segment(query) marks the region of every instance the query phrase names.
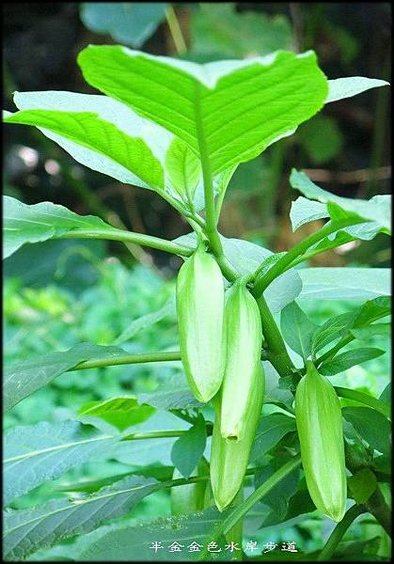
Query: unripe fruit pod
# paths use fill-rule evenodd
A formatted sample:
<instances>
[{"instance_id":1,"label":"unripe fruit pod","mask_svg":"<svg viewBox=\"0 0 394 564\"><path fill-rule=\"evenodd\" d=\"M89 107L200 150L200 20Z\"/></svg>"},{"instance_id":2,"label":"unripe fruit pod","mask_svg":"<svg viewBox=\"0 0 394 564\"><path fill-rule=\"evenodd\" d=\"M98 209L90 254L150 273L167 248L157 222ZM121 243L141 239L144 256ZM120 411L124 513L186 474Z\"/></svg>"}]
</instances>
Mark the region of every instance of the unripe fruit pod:
<instances>
[{"instance_id":1,"label":"unripe fruit pod","mask_svg":"<svg viewBox=\"0 0 394 564\"><path fill-rule=\"evenodd\" d=\"M194 512L201 511L210 505L211 495L211 487L208 479L191 484L187 484L180 486L172 487L170 499L171 505L171 511L172 515L179 515ZM209 466L206 460L202 458L191 476L209 476ZM183 477L179 471L175 468L173 474L173 479L177 479Z\"/></svg>"},{"instance_id":2,"label":"unripe fruit pod","mask_svg":"<svg viewBox=\"0 0 394 564\"><path fill-rule=\"evenodd\" d=\"M221 430L221 400L217 398L215 404L215 421L213 431L211 449L210 472L212 489L216 505L221 512L231 503L242 486L250 454L262 408L264 391L264 373L260 360L255 367L251 395L245 420L243 438L237 441L223 438Z\"/></svg>"},{"instance_id":3,"label":"unripe fruit pod","mask_svg":"<svg viewBox=\"0 0 394 564\"><path fill-rule=\"evenodd\" d=\"M307 361L306 366L307 370L305 375L298 384L295 397L295 411L297 428L301 447L301 455L307 486L311 497L317 509L336 522L342 521L346 508L347 489L343 431L343 427L340 403L332 384L324 377L319 374L312 362Z\"/></svg>"},{"instance_id":4,"label":"unripe fruit pod","mask_svg":"<svg viewBox=\"0 0 394 564\"><path fill-rule=\"evenodd\" d=\"M226 362L222 393L221 422L221 431L223 438L230 438L234 440L241 440L245 433L245 424L250 405L253 383L255 379L255 367L260 362L262 339L262 327L259 309L255 300L249 292L244 284L238 282L227 292L225 307L225 318Z\"/></svg>"},{"instance_id":5,"label":"unripe fruit pod","mask_svg":"<svg viewBox=\"0 0 394 564\"><path fill-rule=\"evenodd\" d=\"M200 245L194 254L182 265L177 278L177 287L176 291L180 349L183 366L190 386L196 398L203 403L208 402L218 391L222 383L224 370L224 352L223 333L224 311L224 285L221 271L214 258Z\"/></svg>"}]
</instances>

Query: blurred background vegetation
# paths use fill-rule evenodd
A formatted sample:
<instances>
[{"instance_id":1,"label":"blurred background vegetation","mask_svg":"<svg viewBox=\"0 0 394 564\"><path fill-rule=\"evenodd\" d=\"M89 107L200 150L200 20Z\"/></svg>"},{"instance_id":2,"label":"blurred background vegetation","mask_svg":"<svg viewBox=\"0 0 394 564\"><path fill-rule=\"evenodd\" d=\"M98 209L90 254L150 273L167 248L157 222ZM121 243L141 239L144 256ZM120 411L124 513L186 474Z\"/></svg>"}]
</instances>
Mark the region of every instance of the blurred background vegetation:
<instances>
[{"instance_id":1,"label":"blurred background vegetation","mask_svg":"<svg viewBox=\"0 0 394 564\"><path fill-rule=\"evenodd\" d=\"M156 55L168 55L198 62L263 55L280 48L300 51L315 49L322 69L329 78L360 76L390 80L391 5L385 2L353 3L176 3L60 3L3 3L4 65L4 108L14 112L13 91L60 90L95 93L84 81L75 60L78 52L90 43L107 44L121 43ZM176 317L170 300L174 292L174 278L181 261L163 253L134 246L129 249L117 242L57 240L22 248L5 262L4 293L4 361L12 362L54 351L65 350L82 341L103 345L118 344L130 352L177 349ZM258 158L240 166L232 180L223 209L220 230L227 236L247 239L276 251L285 250L319 226L317 222L309 223L292 234L288 218L291 200L297 196L287 182L292 167L305 170L318 185L341 196L366 198L390 192L390 143L389 88L379 88L327 106L292 136L276 143ZM114 225L170 239L187 232L187 226L172 208L154 192L124 185L82 166L33 127L4 127L4 193L31 205L46 200L63 205L80 214L96 214ZM5 421L5 427L66 419L87 402L143 390L148 392L179 369L161 364L159 368L152 365L114 367L67 373L14 408ZM388 267L390 263L389 239L381 235L370 241L343 246L313 259L311 265ZM336 382L378 395L386 383L389 366L388 353L336 377ZM326 522L305 520L299 526L270 532L270 541L276 536L301 541L306 551L319 547ZM317 324L358 306L355 301L307 303L307 312ZM169 514L168 491L143 501L135 516L147 516L154 513ZM17 503L30 504L49 495L44 486ZM81 468L83 475L105 474L105 465ZM132 324L134 320L148 314L144 330ZM150 324L149 313L159 311L156 324ZM362 534L356 526L352 539Z\"/></svg>"}]
</instances>

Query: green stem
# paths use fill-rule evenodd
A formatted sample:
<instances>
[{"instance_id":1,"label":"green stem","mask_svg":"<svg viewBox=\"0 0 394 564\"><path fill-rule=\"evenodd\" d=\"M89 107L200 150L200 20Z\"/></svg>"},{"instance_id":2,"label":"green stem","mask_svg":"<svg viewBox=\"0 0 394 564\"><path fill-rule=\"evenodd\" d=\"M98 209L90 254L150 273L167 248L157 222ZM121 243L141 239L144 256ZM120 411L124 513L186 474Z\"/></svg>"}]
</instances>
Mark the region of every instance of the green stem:
<instances>
[{"instance_id":1,"label":"green stem","mask_svg":"<svg viewBox=\"0 0 394 564\"><path fill-rule=\"evenodd\" d=\"M370 497L365 504L365 506L369 513L371 513L389 536L391 538L392 534L391 515L391 510L386 502L382 493L378 484L378 486L374 492Z\"/></svg>"},{"instance_id":2,"label":"green stem","mask_svg":"<svg viewBox=\"0 0 394 564\"><path fill-rule=\"evenodd\" d=\"M166 18L168 25L177 53L181 55L187 52L187 46L180 26L175 12L171 4L169 4L166 11Z\"/></svg>"},{"instance_id":3,"label":"green stem","mask_svg":"<svg viewBox=\"0 0 394 564\"><path fill-rule=\"evenodd\" d=\"M161 438L175 437L179 437L183 435L187 430L166 430L164 431L155 431L149 432L133 433L126 435L122 438L122 441L137 440L143 440Z\"/></svg>"},{"instance_id":4,"label":"green stem","mask_svg":"<svg viewBox=\"0 0 394 564\"><path fill-rule=\"evenodd\" d=\"M93 359L79 363L79 364L69 370L70 371L81 370L95 368L128 364L135 364L155 362L160 362L177 361L181 360L180 353L178 350L173 352L164 352L142 353L124 355L120 355L116 357L111 357L99 359Z\"/></svg>"},{"instance_id":5,"label":"green stem","mask_svg":"<svg viewBox=\"0 0 394 564\"><path fill-rule=\"evenodd\" d=\"M342 520L338 523L333 531L330 536L327 542L318 556L317 561L326 561L330 560L335 551L339 543L343 537L347 530L356 518L363 513L366 512L366 507L356 504L351 507L345 514Z\"/></svg>"},{"instance_id":6,"label":"green stem","mask_svg":"<svg viewBox=\"0 0 394 564\"><path fill-rule=\"evenodd\" d=\"M259 308L262 322L263 334L268 349L267 360L269 360L281 377L292 375L295 368L293 363L287 351L284 341L266 301L263 295L262 295L256 299Z\"/></svg>"},{"instance_id":7,"label":"green stem","mask_svg":"<svg viewBox=\"0 0 394 564\"><path fill-rule=\"evenodd\" d=\"M254 288L254 295L260 295L267 288L272 281L285 271L292 267L293 262L300 257L313 245L317 243L329 235L348 226L360 223L365 223L365 219L357 218L346 218L333 222L331 221L318 231L312 234L292 248L272 266L268 272L261 276L259 275L264 267L264 262L255 272L254 277L255 281Z\"/></svg>"},{"instance_id":8,"label":"green stem","mask_svg":"<svg viewBox=\"0 0 394 564\"><path fill-rule=\"evenodd\" d=\"M112 231L111 229L100 231L101 230L78 229L69 232L60 236L61 238L76 239L80 238L89 239L98 239L113 240L128 243L135 243L139 245L146 246L159 250L182 256L190 256L194 250L179 244L152 236L122 230L114 228Z\"/></svg>"},{"instance_id":9,"label":"green stem","mask_svg":"<svg viewBox=\"0 0 394 564\"><path fill-rule=\"evenodd\" d=\"M341 397L347 398L364 404L369 406L377 411L381 413L388 418L390 417L390 409L389 405L374 397L362 392L355 390L341 387L337 386L334 386L336 393Z\"/></svg>"},{"instance_id":10,"label":"green stem","mask_svg":"<svg viewBox=\"0 0 394 564\"><path fill-rule=\"evenodd\" d=\"M262 484L243 502L239 505L235 507L233 511L220 523L218 527L213 533L212 540L217 540L222 535L227 533L231 528L235 526L238 521L243 518L250 509L264 496L268 493L282 480L296 468L301 464L301 457L298 455L285 464L272 475ZM198 559L199 561L205 559L208 554L206 547L201 553Z\"/></svg>"}]
</instances>

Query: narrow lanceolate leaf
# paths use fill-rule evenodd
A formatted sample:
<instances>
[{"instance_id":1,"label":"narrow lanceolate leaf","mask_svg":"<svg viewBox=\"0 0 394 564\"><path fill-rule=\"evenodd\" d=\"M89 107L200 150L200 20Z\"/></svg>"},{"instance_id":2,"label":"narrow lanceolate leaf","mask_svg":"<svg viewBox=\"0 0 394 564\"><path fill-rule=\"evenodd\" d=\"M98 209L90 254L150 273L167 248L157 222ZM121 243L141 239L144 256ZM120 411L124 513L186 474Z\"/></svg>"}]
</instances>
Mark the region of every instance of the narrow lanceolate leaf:
<instances>
[{"instance_id":1,"label":"narrow lanceolate leaf","mask_svg":"<svg viewBox=\"0 0 394 564\"><path fill-rule=\"evenodd\" d=\"M4 407L5 411L11 408L19 402L50 382L55 378L79 364L79 363L90 359L115 357L121 354L126 354L124 350L113 347L103 347L85 343L77 345L68 351L51 353L42 356L36 359L31 359L13 364L5 369L4 374L3 393Z\"/></svg>"},{"instance_id":2,"label":"narrow lanceolate leaf","mask_svg":"<svg viewBox=\"0 0 394 564\"><path fill-rule=\"evenodd\" d=\"M317 327L306 315L296 302L292 302L285 307L281 313L281 327L283 335L288 345L305 360L307 359L311 352L312 340L313 335L317 328Z\"/></svg>"},{"instance_id":3,"label":"narrow lanceolate leaf","mask_svg":"<svg viewBox=\"0 0 394 564\"><path fill-rule=\"evenodd\" d=\"M164 172L160 162L153 154L148 145L140 137L132 137L126 134L110 122L105 121L93 112L72 112L49 110L23 110L4 118L5 123L15 123L30 125L49 130L110 159L132 173L153 189L164 189Z\"/></svg>"},{"instance_id":4,"label":"narrow lanceolate leaf","mask_svg":"<svg viewBox=\"0 0 394 564\"><path fill-rule=\"evenodd\" d=\"M346 370L353 366L361 364L367 361L382 355L386 351L376 348L361 348L349 351L348 351L338 355L332 360L323 363L319 369L320 373L326 376L330 376Z\"/></svg>"},{"instance_id":5,"label":"narrow lanceolate leaf","mask_svg":"<svg viewBox=\"0 0 394 564\"><path fill-rule=\"evenodd\" d=\"M348 312L334 317L328 320L315 331L312 341L312 352L314 355L329 344L340 339L342 337L350 330L357 314L353 312Z\"/></svg>"},{"instance_id":6,"label":"narrow lanceolate leaf","mask_svg":"<svg viewBox=\"0 0 394 564\"><path fill-rule=\"evenodd\" d=\"M93 496L71 502L65 499L52 500L43 506L22 510L7 510L4 515L3 524L4 537L3 542L3 557L7 560L14 560L19 561L40 548L48 547L54 544L59 540L78 534L90 532L102 522L126 514L139 500L162 487L161 483L151 479L131 476L117 482L113 485L102 489Z\"/></svg>"},{"instance_id":7,"label":"narrow lanceolate leaf","mask_svg":"<svg viewBox=\"0 0 394 564\"><path fill-rule=\"evenodd\" d=\"M347 217L358 217L363 219L376 225L377 230L390 234L391 230L391 207L390 205L391 197L387 195L380 195L372 197L370 200L365 200L341 197L324 190L311 181L305 173L293 169L290 178L290 183L292 187L298 190L305 196L310 199L326 204L328 214L333 221ZM347 227L347 232L352 234L352 230L358 226Z\"/></svg>"},{"instance_id":8,"label":"narrow lanceolate leaf","mask_svg":"<svg viewBox=\"0 0 394 564\"><path fill-rule=\"evenodd\" d=\"M107 422L121 431L123 431L129 427L140 423L148 419L156 411L151 406L145 405L140 405L135 396L124 396L120 397L113 397L103 401L92 401L84 405L78 410L78 414L88 417L97 417Z\"/></svg>"},{"instance_id":9,"label":"narrow lanceolate leaf","mask_svg":"<svg viewBox=\"0 0 394 564\"><path fill-rule=\"evenodd\" d=\"M127 104L136 112L162 126L184 141L209 167L212 175L216 175L235 164L252 159L277 140L294 132L299 125L320 110L327 96L328 90L327 80L319 69L313 52L296 55L290 52L280 51L264 57L238 61L222 61L203 65L162 57L157 57L118 46L100 46L90 45L79 54L78 62L88 83L110 96Z\"/></svg>"},{"instance_id":10,"label":"narrow lanceolate leaf","mask_svg":"<svg viewBox=\"0 0 394 564\"><path fill-rule=\"evenodd\" d=\"M15 427L5 435L3 464L4 468L4 504L8 504L15 498L22 495L48 480L55 479L71 467L77 466L88 460L95 460L105 458L109 447L119 440L120 435L105 435L94 430L90 426L86 426L76 421L65 421L54 424L43 422L36 425Z\"/></svg>"},{"instance_id":11,"label":"narrow lanceolate leaf","mask_svg":"<svg viewBox=\"0 0 394 564\"><path fill-rule=\"evenodd\" d=\"M362 77L347 77L343 78L328 80L329 90L328 95L325 103L333 102L342 99L354 96L370 89L387 85L390 85L387 81Z\"/></svg>"}]
</instances>

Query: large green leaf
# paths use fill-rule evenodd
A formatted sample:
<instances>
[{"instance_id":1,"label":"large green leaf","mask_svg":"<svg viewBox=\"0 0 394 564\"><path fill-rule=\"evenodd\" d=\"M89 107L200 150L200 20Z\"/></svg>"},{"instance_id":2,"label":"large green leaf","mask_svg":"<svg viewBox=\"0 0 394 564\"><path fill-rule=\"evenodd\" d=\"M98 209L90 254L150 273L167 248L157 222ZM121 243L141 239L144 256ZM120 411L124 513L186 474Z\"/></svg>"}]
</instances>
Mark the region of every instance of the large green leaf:
<instances>
[{"instance_id":1,"label":"large green leaf","mask_svg":"<svg viewBox=\"0 0 394 564\"><path fill-rule=\"evenodd\" d=\"M328 93L327 81L317 65L315 55L312 51L298 56L290 52L280 51L262 58L257 58L245 61L223 61L201 65L164 57L157 57L118 46L98 46L90 45L79 54L78 61L86 81L106 94L127 104L141 115L166 128L189 145L215 176L233 165L253 158L274 142L294 132L299 125L320 110Z\"/></svg>"},{"instance_id":2,"label":"large green leaf","mask_svg":"<svg viewBox=\"0 0 394 564\"><path fill-rule=\"evenodd\" d=\"M391 208L390 203L391 197L387 195L374 196L369 200L364 200L340 197L324 190L312 182L306 174L293 169L290 178L290 183L292 187L298 190L308 198L326 204L328 214L333 220L340 219L347 216L352 217L356 216L362 218L375 224L376 228L386 233L391 233ZM348 227L347 232L351 234L353 227ZM312 210L314 215L316 210Z\"/></svg>"},{"instance_id":3,"label":"large green leaf","mask_svg":"<svg viewBox=\"0 0 394 564\"><path fill-rule=\"evenodd\" d=\"M201 546L207 545L211 541L210 534L224 518L226 514L222 514L214 507L201 512L181 516L164 518L151 522L145 522L133 527L128 526L121 529L108 531L79 554L82 561L176 561L198 561L202 549L193 551L190 547L194 542ZM218 547L222 549L217 553L211 552L209 557L210 561L227 560L231 554L223 549L226 543L224 537L220 537L217 541ZM170 551L170 545L176 542L180 545L179 551Z\"/></svg>"},{"instance_id":4,"label":"large green leaf","mask_svg":"<svg viewBox=\"0 0 394 564\"><path fill-rule=\"evenodd\" d=\"M86 343L77 345L68 351L51 353L35 358L16 363L6 368L4 372L4 391L3 395L4 403L4 409L7 410L11 408L23 399L46 385L59 375L69 370L82 362L90 359L114 357L126 354L124 350L114 347L105 347Z\"/></svg>"},{"instance_id":5,"label":"large green leaf","mask_svg":"<svg viewBox=\"0 0 394 564\"><path fill-rule=\"evenodd\" d=\"M382 296L387 296L391 295L391 273L389 268L358 268L320 267L299 269L298 272L302 281L302 289L297 299L370 299Z\"/></svg>"},{"instance_id":6,"label":"large green leaf","mask_svg":"<svg viewBox=\"0 0 394 564\"><path fill-rule=\"evenodd\" d=\"M348 312L334 317L328 320L315 331L312 341L312 351L313 355L334 341L338 340L348 333L353 324L356 314L352 312Z\"/></svg>"},{"instance_id":7,"label":"large green leaf","mask_svg":"<svg viewBox=\"0 0 394 564\"><path fill-rule=\"evenodd\" d=\"M3 522L4 531L3 546L3 557L7 560L14 560L19 561L40 548L51 546L60 540L74 535L88 532L94 529L103 521L126 514L134 505L144 497L162 487L161 483L151 479L133 477L128 477L100 490L97 494L87 498L70 501L63 499L52 500L46 504L32 509L18 510L9 510L5 512Z\"/></svg>"},{"instance_id":8,"label":"large green leaf","mask_svg":"<svg viewBox=\"0 0 394 564\"><path fill-rule=\"evenodd\" d=\"M331 80L328 81L329 86L329 90L326 102L327 103L354 96L370 89L387 85L389 85L388 81L355 76L357 77L348 77Z\"/></svg>"},{"instance_id":9,"label":"large green leaf","mask_svg":"<svg viewBox=\"0 0 394 564\"><path fill-rule=\"evenodd\" d=\"M53 424L41 421L38 425L14 427L6 434L4 440L4 456L3 460L4 470L4 495L3 502L7 505L15 498L22 495L46 481L55 479L70 468L77 466L88 460L102 459L108 456L108 448L122 437L115 432L111 435L105 435L76 421L64 421Z\"/></svg>"},{"instance_id":10,"label":"large green leaf","mask_svg":"<svg viewBox=\"0 0 394 564\"><path fill-rule=\"evenodd\" d=\"M80 16L82 21L87 28L97 33L109 33L115 40L133 47L140 47L154 32L165 16L165 12L168 4L159 2L158 3L120 2L87 2L81 4L80 11Z\"/></svg>"},{"instance_id":11,"label":"large green leaf","mask_svg":"<svg viewBox=\"0 0 394 564\"><path fill-rule=\"evenodd\" d=\"M88 149L95 154L96 159L101 158L109 159L131 173L133 177L129 175L129 184L135 177L147 187L160 190L164 189L164 172L161 164L145 141L139 137L132 137L125 133L111 122L103 120L100 115L92 111L64 111L32 109L20 111L5 117L4 122L36 126L44 130L48 130L69 140L76 144Z\"/></svg>"}]
</instances>

